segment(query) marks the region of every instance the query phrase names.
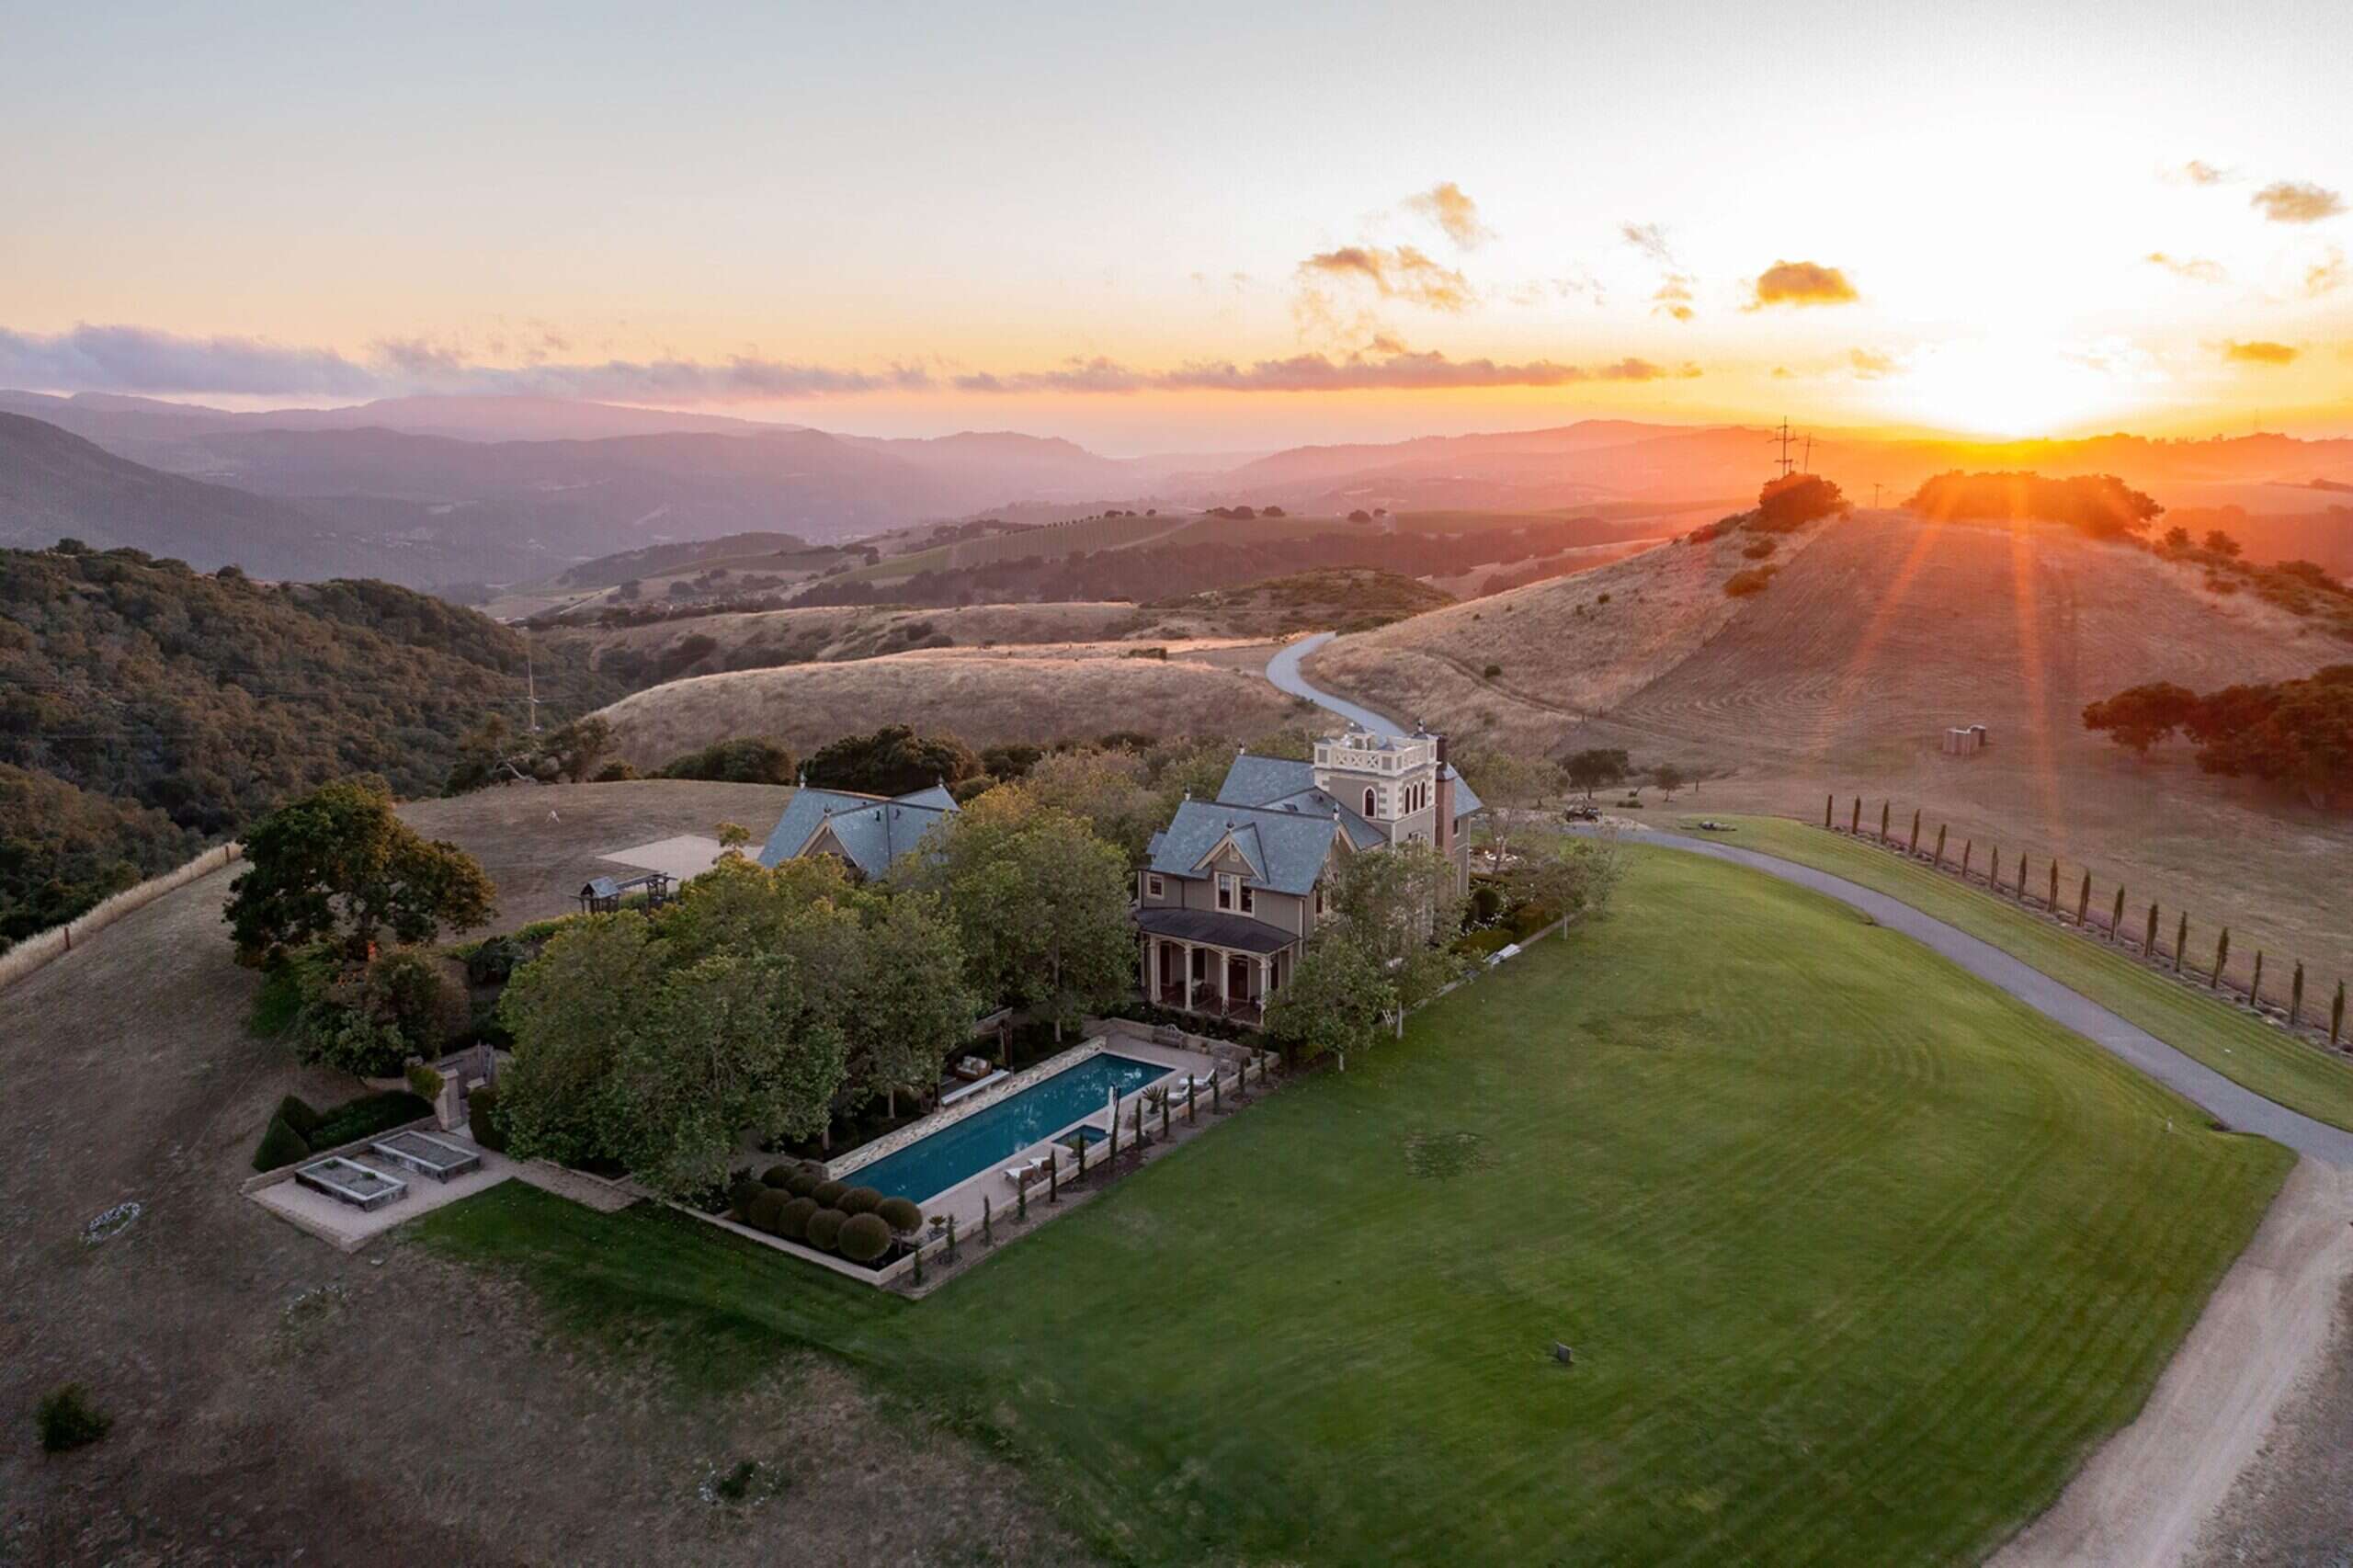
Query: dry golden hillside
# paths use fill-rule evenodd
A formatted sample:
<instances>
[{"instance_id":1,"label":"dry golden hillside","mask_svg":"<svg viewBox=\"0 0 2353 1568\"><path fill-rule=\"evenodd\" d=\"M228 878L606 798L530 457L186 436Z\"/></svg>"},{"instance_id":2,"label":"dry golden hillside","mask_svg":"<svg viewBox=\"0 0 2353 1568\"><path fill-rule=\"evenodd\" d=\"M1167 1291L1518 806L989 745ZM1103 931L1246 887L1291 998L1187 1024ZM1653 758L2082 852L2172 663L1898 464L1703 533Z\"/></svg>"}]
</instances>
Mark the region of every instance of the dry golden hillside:
<instances>
[{"instance_id":1,"label":"dry golden hillside","mask_svg":"<svg viewBox=\"0 0 2353 1568\"><path fill-rule=\"evenodd\" d=\"M1702 778L1697 807L1772 810L1820 821L1825 794L1864 795L1873 823L1882 798L1962 839L2046 857L2127 881L2135 896L2192 910L2203 943L2225 922L2234 928L2234 952L2303 957L2327 976L2353 973L2353 824L2255 783L2203 776L2180 741L2141 761L2080 726L2083 705L2140 681L2172 680L2198 689L2291 676L2353 656L2345 642L2245 595L2212 596L2195 569L2052 528L1927 524L1900 513L1854 515L1779 551L1782 569L1764 593L1740 600L1722 594L1743 539L1668 547L1598 571L1337 641L1306 663L1308 678L1381 710L1552 755L1587 746L1624 746L1640 767L1668 761ZM1943 729L1984 722L1994 746L1971 759L1940 754Z\"/></svg>"},{"instance_id":2,"label":"dry golden hillside","mask_svg":"<svg viewBox=\"0 0 2353 1568\"><path fill-rule=\"evenodd\" d=\"M617 755L642 769L730 736L771 735L804 751L840 736L892 723L953 733L972 745L1086 738L1120 730L1246 738L1311 715L1311 709L1278 692L1262 678L1267 644L1203 642L1168 645L1168 659L1141 657L1133 643L1076 643L1011 648L927 650L847 663L810 665L700 676L642 691L601 710L615 730Z\"/></svg>"}]
</instances>

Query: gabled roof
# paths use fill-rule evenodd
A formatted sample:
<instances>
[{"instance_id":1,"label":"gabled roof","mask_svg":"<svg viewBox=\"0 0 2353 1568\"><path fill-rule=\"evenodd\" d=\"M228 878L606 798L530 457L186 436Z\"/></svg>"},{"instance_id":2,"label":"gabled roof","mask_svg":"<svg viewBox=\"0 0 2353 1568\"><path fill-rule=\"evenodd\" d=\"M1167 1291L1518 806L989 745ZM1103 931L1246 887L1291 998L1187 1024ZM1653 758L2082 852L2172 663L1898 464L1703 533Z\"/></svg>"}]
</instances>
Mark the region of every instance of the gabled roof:
<instances>
[{"instance_id":1,"label":"gabled roof","mask_svg":"<svg viewBox=\"0 0 2353 1568\"><path fill-rule=\"evenodd\" d=\"M1362 816L1323 790L1312 788L1266 803L1269 809L1291 809L1336 817L1348 835L1354 847L1360 849L1372 847L1386 842L1384 835Z\"/></svg>"},{"instance_id":2,"label":"gabled roof","mask_svg":"<svg viewBox=\"0 0 2353 1568\"><path fill-rule=\"evenodd\" d=\"M1190 877L1201 876L1201 864L1230 835L1239 846L1255 846L1256 883L1273 891L1302 896L1311 891L1343 828L1334 817L1304 812L1188 800L1180 805L1171 824L1153 843L1151 869L1157 873Z\"/></svg>"},{"instance_id":3,"label":"gabled roof","mask_svg":"<svg viewBox=\"0 0 2353 1568\"><path fill-rule=\"evenodd\" d=\"M1260 756L1244 753L1237 755L1218 791L1218 801L1231 804L1258 806L1315 789L1313 767L1308 762Z\"/></svg>"},{"instance_id":4,"label":"gabled roof","mask_svg":"<svg viewBox=\"0 0 2353 1568\"><path fill-rule=\"evenodd\" d=\"M869 878L882 876L895 859L914 849L925 833L958 807L944 789L935 787L895 799L803 787L793 796L757 857L758 864L771 868L803 854L821 831L830 829L846 858Z\"/></svg>"}]
</instances>

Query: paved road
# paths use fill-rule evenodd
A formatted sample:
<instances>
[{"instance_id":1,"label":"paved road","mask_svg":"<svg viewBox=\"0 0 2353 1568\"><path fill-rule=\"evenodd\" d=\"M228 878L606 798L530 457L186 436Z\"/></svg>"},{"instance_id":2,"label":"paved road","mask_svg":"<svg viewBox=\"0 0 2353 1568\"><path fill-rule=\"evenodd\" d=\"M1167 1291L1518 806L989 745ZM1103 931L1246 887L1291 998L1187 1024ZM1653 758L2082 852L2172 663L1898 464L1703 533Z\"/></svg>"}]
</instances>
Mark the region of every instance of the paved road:
<instances>
[{"instance_id":1,"label":"paved road","mask_svg":"<svg viewBox=\"0 0 2353 1568\"><path fill-rule=\"evenodd\" d=\"M1824 893L1870 915L1881 925L1912 937L2037 1011L2084 1036L2194 1102L2234 1130L2256 1133L2341 1169L2353 1169L2353 1134L2292 1111L2230 1080L2125 1019L1995 946L1890 896L1817 869L1727 844L1696 840L1652 829L1615 830L1625 840L1707 856L1741 864Z\"/></svg>"},{"instance_id":2,"label":"paved road","mask_svg":"<svg viewBox=\"0 0 2353 1568\"><path fill-rule=\"evenodd\" d=\"M1302 676L1299 666L1303 658L1331 641L1336 634L1326 631L1295 641L1278 652L1267 667L1267 678L1281 691L1308 699L1377 733L1404 737L1411 733L1385 716L1318 689Z\"/></svg>"}]
</instances>

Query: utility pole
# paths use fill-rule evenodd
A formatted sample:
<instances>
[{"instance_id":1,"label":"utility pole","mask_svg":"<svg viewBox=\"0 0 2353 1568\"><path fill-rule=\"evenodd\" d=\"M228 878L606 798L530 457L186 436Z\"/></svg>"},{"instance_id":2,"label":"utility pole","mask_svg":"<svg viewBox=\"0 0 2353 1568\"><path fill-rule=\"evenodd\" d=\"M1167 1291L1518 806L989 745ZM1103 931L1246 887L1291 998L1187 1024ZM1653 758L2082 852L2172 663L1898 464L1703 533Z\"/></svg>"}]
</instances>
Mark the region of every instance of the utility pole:
<instances>
[{"instance_id":1,"label":"utility pole","mask_svg":"<svg viewBox=\"0 0 2353 1568\"><path fill-rule=\"evenodd\" d=\"M1813 438L1810 433L1804 437L1804 461L1802 472L1811 473L1811 451L1813 442Z\"/></svg>"},{"instance_id":2,"label":"utility pole","mask_svg":"<svg viewBox=\"0 0 2353 1568\"><path fill-rule=\"evenodd\" d=\"M1877 510L1880 506L1880 499L1881 485L1879 482L1874 482L1873 486L1872 509Z\"/></svg>"},{"instance_id":3,"label":"utility pole","mask_svg":"<svg viewBox=\"0 0 2353 1568\"><path fill-rule=\"evenodd\" d=\"M1794 465L1790 454L1794 439L1785 416L1778 432L1768 435L1768 441L1778 442L1779 449L1779 465L1781 477L1787 478L1790 473Z\"/></svg>"},{"instance_id":4,"label":"utility pole","mask_svg":"<svg viewBox=\"0 0 2353 1568\"><path fill-rule=\"evenodd\" d=\"M537 734L540 728L538 713L539 700L536 696L535 667L529 644L527 640L526 647L527 660L527 695L529 733Z\"/></svg>"}]
</instances>

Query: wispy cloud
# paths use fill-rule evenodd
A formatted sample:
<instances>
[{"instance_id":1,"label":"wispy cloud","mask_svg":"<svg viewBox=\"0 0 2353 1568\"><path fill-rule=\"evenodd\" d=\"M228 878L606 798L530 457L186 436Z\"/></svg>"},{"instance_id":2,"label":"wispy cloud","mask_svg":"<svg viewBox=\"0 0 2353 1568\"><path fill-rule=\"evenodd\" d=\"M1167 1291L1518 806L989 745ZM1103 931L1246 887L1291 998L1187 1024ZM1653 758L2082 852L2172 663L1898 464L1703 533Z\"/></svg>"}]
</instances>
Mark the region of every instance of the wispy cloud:
<instances>
[{"instance_id":1,"label":"wispy cloud","mask_svg":"<svg viewBox=\"0 0 2353 1568\"><path fill-rule=\"evenodd\" d=\"M2228 278L2227 270L2219 263L2209 259L2177 257L2162 251L2153 251L2144 257L2145 262L2161 267L2179 277L2202 283L2216 284L2226 282Z\"/></svg>"},{"instance_id":2,"label":"wispy cloud","mask_svg":"<svg viewBox=\"0 0 2353 1568\"><path fill-rule=\"evenodd\" d=\"M1853 303L1859 296L1841 269L1810 261L1793 262L1779 259L1755 280L1751 310L1779 305L1804 307Z\"/></svg>"},{"instance_id":3,"label":"wispy cloud","mask_svg":"<svg viewBox=\"0 0 2353 1568\"><path fill-rule=\"evenodd\" d=\"M2225 361L2278 367L2291 364L2299 356L2300 350L2292 346L2269 340L2229 340L2222 345L2222 353Z\"/></svg>"},{"instance_id":4,"label":"wispy cloud","mask_svg":"<svg viewBox=\"0 0 2353 1568\"><path fill-rule=\"evenodd\" d=\"M2345 285L2348 278L2346 255L2340 247L2331 245L2325 256L2307 265L2303 280L2303 292L2309 298L2318 298L2333 292Z\"/></svg>"},{"instance_id":5,"label":"wispy cloud","mask_svg":"<svg viewBox=\"0 0 2353 1568\"><path fill-rule=\"evenodd\" d=\"M1620 224L1620 235L1623 240L1660 265L1672 268L1677 266L1677 259L1672 250L1664 226L1655 222L1638 223L1626 222Z\"/></svg>"},{"instance_id":6,"label":"wispy cloud","mask_svg":"<svg viewBox=\"0 0 2353 1568\"><path fill-rule=\"evenodd\" d=\"M1358 244L1313 255L1300 265L1302 276L1370 284L1380 296L1444 312L1461 312L1475 302L1476 294L1461 270L1445 267L1410 244L1392 249Z\"/></svg>"},{"instance_id":7,"label":"wispy cloud","mask_svg":"<svg viewBox=\"0 0 2353 1568\"><path fill-rule=\"evenodd\" d=\"M1895 372L1898 368L1898 361L1891 355L1860 347L1849 349L1848 359L1851 369L1859 379L1869 380L1882 379Z\"/></svg>"},{"instance_id":8,"label":"wispy cloud","mask_svg":"<svg viewBox=\"0 0 2353 1568\"><path fill-rule=\"evenodd\" d=\"M1432 221L1461 249L1473 249L1495 236L1494 231L1483 222L1475 201L1450 179L1404 199L1404 209Z\"/></svg>"},{"instance_id":9,"label":"wispy cloud","mask_svg":"<svg viewBox=\"0 0 2353 1568\"><path fill-rule=\"evenodd\" d=\"M0 328L0 384L47 391L89 391L176 394L366 396L381 389L380 374L332 349L291 347L253 338L182 336L139 326L84 324L55 335L25 334Z\"/></svg>"},{"instance_id":10,"label":"wispy cloud","mask_svg":"<svg viewBox=\"0 0 2353 1568\"><path fill-rule=\"evenodd\" d=\"M1679 322L1690 322L1694 316L1692 284L1694 280L1688 274L1672 273L1665 278L1652 296L1653 313L1665 315Z\"/></svg>"},{"instance_id":11,"label":"wispy cloud","mask_svg":"<svg viewBox=\"0 0 2353 1568\"><path fill-rule=\"evenodd\" d=\"M1652 313L1687 323L1694 319L1696 276L1683 269L1663 226L1655 222L1638 223L1627 221L1620 225L1620 238L1662 269L1660 282L1651 296Z\"/></svg>"},{"instance_id":12,"label":"wispy cloud","mask_svg":"<svg viewBox=\"0 0 2353 1568\"><path fill-rule=\"evenodd\" d=\"M1334 357L1316 352L1242 365L1230 361L1195 361L1169 370L1142 372L1105 360L1075 361L1050 370L959 377L955 384L961 390L987 392L1127 393L1152 390L1248 392L1336 392L1380 390L1434 391L1490 387L1552 387L1589 382L1642 382L1700 375L1697 365L1675 369L1636 357L1589 367L1540 359L1512 364L1484 358L1457 360L1437 351L1411 352L1392 336L1377 338L1374 352Z\"/></svg>"},{"instance_id":13,"label":"wispy cloud","mask_svg":"<svg viewBox=\"0 0 2353 1568\"><path fill-rule=\"evenodd\" d=\"M2286 223L2311 223L2336 216L2347 210L2339 193L2313 183L2281 180L2263 187L2251 197L2251 205L2260 210L2268 222Z\"/></svg>"},{"instance_id":14,"label":"wispy cloud","mask_svg":"<svg viewBox=\"0 0 2353 1568\"><path fill-rule=\"evenodd\" d=\"M2197 186L2210 187L2226 183L2234 177L2229 170L2206 161L2192 158L2182 165L2171 166L2163 172L2167 179Z\"/></svg>"}]
</instances>

